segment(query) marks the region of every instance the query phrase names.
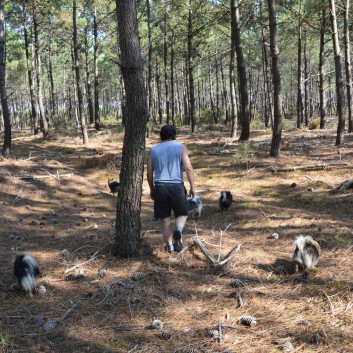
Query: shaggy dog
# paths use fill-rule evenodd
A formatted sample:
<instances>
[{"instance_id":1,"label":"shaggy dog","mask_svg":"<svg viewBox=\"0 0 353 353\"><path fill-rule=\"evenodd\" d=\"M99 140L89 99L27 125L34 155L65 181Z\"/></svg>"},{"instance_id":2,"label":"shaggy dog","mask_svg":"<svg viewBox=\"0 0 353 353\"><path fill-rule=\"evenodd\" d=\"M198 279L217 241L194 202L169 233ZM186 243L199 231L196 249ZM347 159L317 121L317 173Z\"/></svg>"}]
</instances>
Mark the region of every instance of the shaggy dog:
<instances>
[{"instance_id":1,"label":"shaggy dog","mask_svg":"<svg viewBox=\"0 0 353 353\"><path fill-rule=\"evenodd\" d=\"M200 217L203 206L203 204L199 196L195 196L194 198L187 196L187 202L188 216L191 217Z\"/></svg>"},{"instance_id":2,"label":"shaggy dog","mask_svg":"<svg viewBox=\"0 0 353 353\"><path fill-rule=\"evenodd\" d=\"M34 291L37 285L36 277L40 276L40 271L36 259L32 255L28 254L18 255L15 260L14 265L14 274L16 278L16 282L13 286L13 288L17 288L26 292L32 297Z\"/></svg>"},{"instance_id":3,"label":"shaggy dog","mask_svg":"<svg viewBox=\"0 0 353 353\"><path fill-rule=\"evenodd\" d=\"M306 236L300 235L295 239L294 245L296 246L293 257L293 260L295 264L295 270L298 271L298 269L304 270L308 269L313 268L318 264L319 259L321 250L319 244L310 236Z\"/></svg>"},{"instance_id":4,"label":"shaggy dog","mask_svg":"<svg viewBox=\"0 0 353 353\"><path fill-rule=\"evenodd\" d=\"M233 199L232 195L230 191L222 191L221 194L219 201L220 208L222 212L222 214L224 210L228 210L228 208L232 205Z\"/></svg>"},{"instance_id":5,"label":"shaggy dog","mask_svg":"<svg viewBox=\"0 0 353 353\"><path fill-rule=\"evenodd\" d=\"M116 181L113 181L113 179L108 179L108 185L110 189L110 191L114 196L116 192L117 194L120 186L120 183Z\"/></svg>"}]
</instances>

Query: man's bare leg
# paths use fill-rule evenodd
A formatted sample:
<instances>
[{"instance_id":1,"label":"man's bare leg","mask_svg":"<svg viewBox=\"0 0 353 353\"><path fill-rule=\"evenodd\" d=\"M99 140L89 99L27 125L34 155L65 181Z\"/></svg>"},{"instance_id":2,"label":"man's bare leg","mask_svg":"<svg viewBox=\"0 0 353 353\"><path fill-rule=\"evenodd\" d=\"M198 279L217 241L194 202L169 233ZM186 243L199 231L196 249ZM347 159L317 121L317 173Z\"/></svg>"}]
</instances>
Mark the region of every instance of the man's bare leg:
<instances>
[{"instance_id":1,"label":"man's bare leg","mask_svg":"<svg viewBox=\"0 0 353 353\"><path fill-rule=\"evenodd\" d=\"M165 242L167 246L167 250L174 251L173 242L173 233L171 229L171 217L168 217L161 220L161 225L163 237Z\"/></svg>"}]
</instances>

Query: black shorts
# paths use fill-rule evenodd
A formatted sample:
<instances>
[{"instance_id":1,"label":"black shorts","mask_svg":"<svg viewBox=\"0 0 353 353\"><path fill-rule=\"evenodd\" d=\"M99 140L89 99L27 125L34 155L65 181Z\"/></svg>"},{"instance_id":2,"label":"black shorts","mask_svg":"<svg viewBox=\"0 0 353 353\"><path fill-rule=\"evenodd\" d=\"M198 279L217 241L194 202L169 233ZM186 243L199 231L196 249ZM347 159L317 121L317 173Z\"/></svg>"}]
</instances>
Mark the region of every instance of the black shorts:
<instances>
[{"instance_id":1,"label":"black shorts","mask_svg":"<svg viewBox=\"0 0 353 353\"><path fill-rule=\"evenodd\" d=\"M184 184L160 183L156 183L154 190L154 217L158 219L163 219L171 216L171 210L173 210L175 217L184 216L188 215L186 199L185 190Z\"/></svg>"}]
</instances>

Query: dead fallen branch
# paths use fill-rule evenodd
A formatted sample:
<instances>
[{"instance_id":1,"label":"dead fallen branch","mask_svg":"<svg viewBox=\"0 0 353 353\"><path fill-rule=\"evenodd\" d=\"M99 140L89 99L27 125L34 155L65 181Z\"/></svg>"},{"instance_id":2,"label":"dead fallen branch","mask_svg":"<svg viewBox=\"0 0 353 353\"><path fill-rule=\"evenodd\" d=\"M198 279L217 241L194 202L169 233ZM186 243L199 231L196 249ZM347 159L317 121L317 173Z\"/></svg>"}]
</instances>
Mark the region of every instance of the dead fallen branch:
<instances>
[{"instance_id":1,"label":"dead fallen branch","mask_svg":"<svg viewBox=\"0 0 353 353\"><path fill-rule=\"evenodd\" d=\"M97 254L100 252L98 250L92 257L85 261L75 265L65 270L65 274L66 274L86 264L91 262L97 258Z\"/></svg>"},{"instance_id":2,"label":"dead fallen branch","mask_svg":"<svg viewBox=\"0 0 353 353\"><path fill-rule=\"evenodd\" d=\"M194 239L194 243L199 247L201 251L205 256L213 265L215 267L219 267L223 266L229 262L235 255L240 249L241 245L242 244L240 244L236 246L228 253L224 259L220 261L220 259L217 260L208 250L206 246L202 243L200 239Z\"/></svg>"},{"instance_id":3,"label":"dead fallen branch","mask_svg":"<svg viewBox=\"0 0 353 353\"><path fill-rule=\"evenodd\" d=\"M329 163L310 164L308 165L288 166L278 167L280 166L271 166L270 169L273 172L283 172L287 171L304 170L319 170L323 169L324 170L329 169L333 167L341 167L343 168L349 166L349 162L331 162Z\"/></svg>"},{"instance_id":4,"label":"dead fallen branch","mask_svg":"<svg viewBox=\"0 0 353 353\"><path fill-rule=\"evenodd\" d=\"M58 179L64 177L70 177L74 175L73 173L59 174L53 174L49 173L49 175L38 175L30 176L32 175L19 176L15 176L16 179L26 180L41 179L50 178L54 178Z\"/></svg>"}]
</instances>

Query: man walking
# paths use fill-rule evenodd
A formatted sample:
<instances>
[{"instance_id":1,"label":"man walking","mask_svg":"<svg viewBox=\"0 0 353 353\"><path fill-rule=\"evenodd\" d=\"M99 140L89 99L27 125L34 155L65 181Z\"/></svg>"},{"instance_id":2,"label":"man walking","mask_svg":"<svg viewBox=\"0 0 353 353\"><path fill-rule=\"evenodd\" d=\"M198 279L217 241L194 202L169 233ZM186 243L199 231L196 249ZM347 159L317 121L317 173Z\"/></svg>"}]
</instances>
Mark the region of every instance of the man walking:
<instances>
[{"instance_id":1,"label":"man walking","mask_svg":"<svg viewBox=\"0 0 353 353\"><path fill-rule=\"evenodd\" d=\"M183 249L182 238L182 232L186 222L188 213L186 201L185 189L183 181L183 171L184 169L190 186L189 197L195 197L194 172L188 154L186 146L179 142L175 141L176 137L176 128L171 125L166 125L161 128L160 133L161 142L151 148L147 166L147 177L150 188L150 195L154 202L154 217L161 220L161 224L163 237L166 243L166 249L169 253L175 251L179 252ZM172 232L171 217L171 210L173 210L175 217L175 230Z\"/></svg>"}]
</instances>

